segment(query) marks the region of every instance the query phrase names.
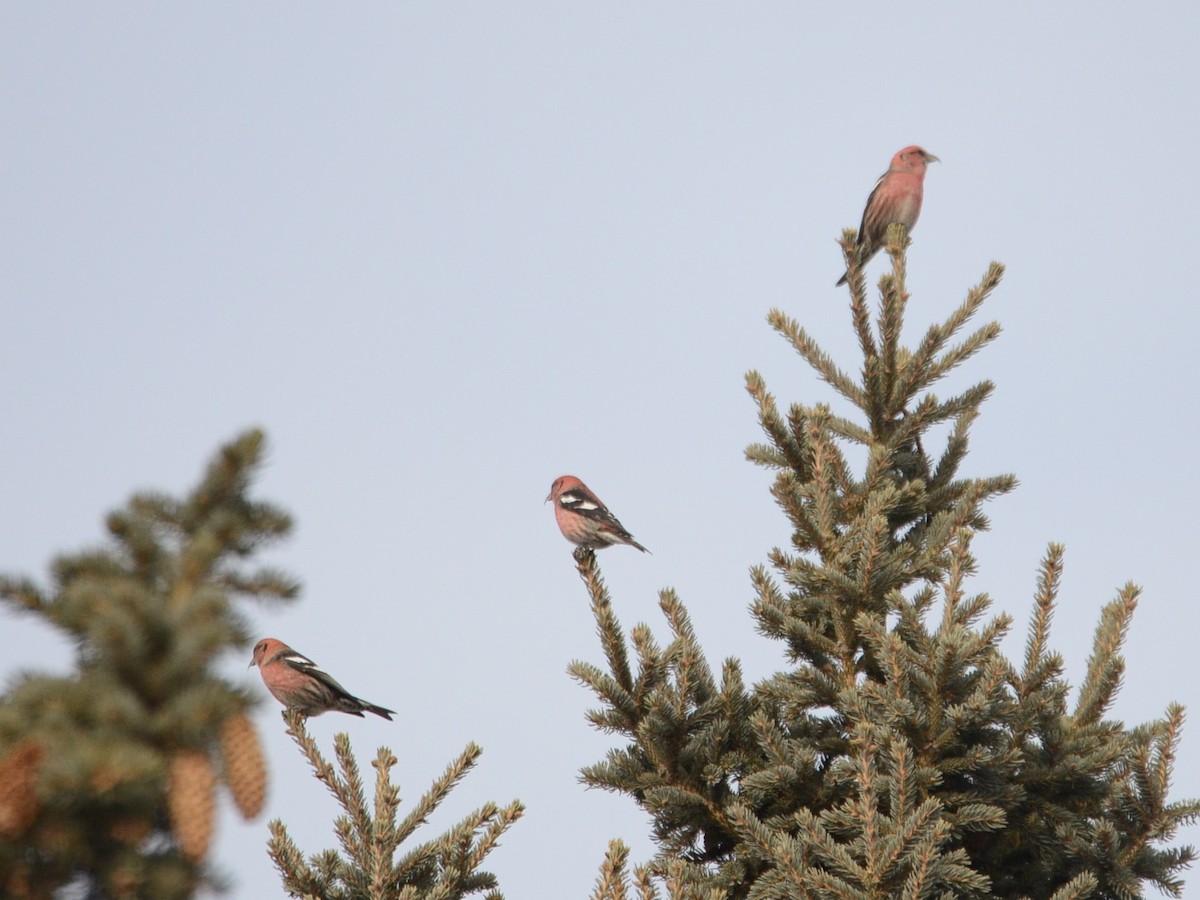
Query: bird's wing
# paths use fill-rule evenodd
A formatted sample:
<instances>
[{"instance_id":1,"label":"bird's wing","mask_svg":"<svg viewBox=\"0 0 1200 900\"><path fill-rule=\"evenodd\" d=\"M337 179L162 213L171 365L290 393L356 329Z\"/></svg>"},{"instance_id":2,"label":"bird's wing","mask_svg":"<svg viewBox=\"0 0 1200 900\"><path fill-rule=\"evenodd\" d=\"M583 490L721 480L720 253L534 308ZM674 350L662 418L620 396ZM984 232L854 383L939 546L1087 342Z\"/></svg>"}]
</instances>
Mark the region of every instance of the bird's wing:
<instances>
[{"instance_id":1,"label":"bird's wing","mask_svg":"<svg viewBox=\"0 0 1200 900\"><path fill-rule=\"evenodd\" d=\"M863 214L857 236L856 242L860 247L867 242L868 219L872 210L876 196L889 172L885 172L878 178L869 195L863 210Z\"/></svg>"},{"instance_id":2,"label":"bird's wing","mask_svg":"<svg viewBox=\"0 0 1200 900\"><path fill-rule=\"evenodd\" d=\"M566 509L593 521L615 527L623 531L623 527L617 519L599 499L589 491L578 488L572 488L562 493L559 498L559 503Z\"/></svg>"},{"instance_id":3,"label":"bird's wing","mask_svg":"<svg viewBox=\"0 0 1200 900\"><path fill-rule=\"evenodd\" d=\"M308 658L293 651L282 657L281 661L296 670L315 679L326 686L339 695L350 696L348 691L328 673Z\"/></svg>"}]
</instances>

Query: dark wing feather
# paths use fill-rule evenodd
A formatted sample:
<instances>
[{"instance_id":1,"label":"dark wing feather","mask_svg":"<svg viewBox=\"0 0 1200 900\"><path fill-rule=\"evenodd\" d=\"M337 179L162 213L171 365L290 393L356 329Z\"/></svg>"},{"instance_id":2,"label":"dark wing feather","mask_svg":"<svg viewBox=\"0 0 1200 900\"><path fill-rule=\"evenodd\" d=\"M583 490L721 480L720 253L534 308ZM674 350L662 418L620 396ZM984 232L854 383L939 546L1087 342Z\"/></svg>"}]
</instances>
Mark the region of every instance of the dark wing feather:
<instances>
[{"instance_id":1,"label":"dark wing feather","mask_svg":"<svg viewBox=\"0 0 1200 900\"><path fill-rule=\"evenodd\" d=\"M872 211L875 198L888 173L886 171L877 181L867 199L856 237L856 253L860 266L875 253L875 238L867 236L872 223L868 222ZM849 271L848 269L836 283L836 286L840 286L848 280Z\"/></svg>"},{"instance_id":2,"label":"dark wing feather","mask_svg":"<svg viewBox=\"0 0 1200 900\"><path fill-rule=\"evenodd\" d=\"M600 500L588 491L575 488L564 492L560 495L559 502L565 508L583 517L596 522L615 527L624 532L624 528L616 518Z\"/></svg>"},{"instance_id":3,"label":"dark wing feather","mask_svg":"<svg viewBox=\"0 0 1200 900\"><path fill-rule=\"evenodd\" d=\"M328 673L308 658L298 653L292 652L283 657L282 661L292 668L313 678L330 689L338 696L347 697L351 696L347 690Z\"/></svg>"}]
</instances>

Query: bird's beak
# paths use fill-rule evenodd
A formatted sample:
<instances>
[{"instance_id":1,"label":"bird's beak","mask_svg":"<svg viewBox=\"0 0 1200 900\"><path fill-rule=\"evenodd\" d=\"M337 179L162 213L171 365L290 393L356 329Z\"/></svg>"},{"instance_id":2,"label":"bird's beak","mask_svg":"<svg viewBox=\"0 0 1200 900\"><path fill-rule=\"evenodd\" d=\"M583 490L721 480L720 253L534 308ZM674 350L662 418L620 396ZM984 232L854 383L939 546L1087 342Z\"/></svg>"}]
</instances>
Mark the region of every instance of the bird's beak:
<instances>
[{"instance_id":1,"label":"bird's beak","mask_svg":"<svg viewBox=\"0 0 1200 900\"><path fill-rule=\"evenodd\" d=\"M547 495L544 502L550 502L552 498L552 493Z\"/></svg>"},{"instance_id":2,"label":"bird's beak","mask_svg":"<svg viewBox=\"0 0 1200 900\"><path fill-rule=\"evenodd\" d=\"M251 663L248 665L248 669L251 668L255 667L255 663L253 659L252 659Z\"/></svg>"},{"instance_id":3,"label":"bird's beak","mask_svg":"<svg viewBox=\"0 0 1200 900\"><path fill-rule=\"evenodd\" d=\"M924 156L926 162L940 162L941 160L937 157L925 151Z\"/></svg>"}]
</instances>

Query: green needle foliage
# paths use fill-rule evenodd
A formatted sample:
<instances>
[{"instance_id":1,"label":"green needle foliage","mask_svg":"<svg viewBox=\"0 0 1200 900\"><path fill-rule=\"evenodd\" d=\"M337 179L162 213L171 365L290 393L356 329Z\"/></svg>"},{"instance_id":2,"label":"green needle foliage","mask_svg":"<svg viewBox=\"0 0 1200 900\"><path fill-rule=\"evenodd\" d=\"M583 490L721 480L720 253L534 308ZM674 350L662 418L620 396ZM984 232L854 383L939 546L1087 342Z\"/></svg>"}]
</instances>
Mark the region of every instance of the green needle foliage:
<instances>
[{"instance_id":1,"label":"green needle foliage","mask_svg":"<svg viewBox=\"0 0 1200 900\"><path fill-rule=\"evenodd\" d=\"M254 727L246 713L254 703L242 687L217 676L213 667L222 653L249 645L248 626L233 604L239 598L293 599L298 583L274 570L247 566L258 549L288 533L292 523L285 513L247 495L266 450L263 433L251 430L219 450L199 485L183 500L143 492L108 517L108 545L55 560L51 588L42 589L26 578L0 577L0 600L66 633L76 646L75 669L68 675L20 674L0 700L0 898L48 898L61 894L94 898L145 897L157 900L192 897L201 887L225 887L206 860L215 822L215 788L222 781L245 818L257 816L265 797L266 767ZM284 719L317 774L347 811L335 826L345 856L331 850L305 863L280 821L271 822L270 852L290 892L303 897L448 900L474 895L501 900L494 877L479 867L523 809L520 803L483 806L440 837L393 856L475 764L481 750L472 743L402 821L396 821L400 795L388 776L397 759L383 747L376 758L377 780L373 810L366 806L362 781L346 734L335 739L339 774L322 758L298 714L288 711Z\"/></svg>"},{"instance_id":2,"label":"green needle foliage","mask_svg":"<svg viewBox=\"0 0 1200 900\"><path fill-rule=\"evenodd\" d=\"M669 900L724 900L726 895L717 887L705 889L698 886L688 873L688 867L679 860L667 861L662 878L657 878L649 866L636 866L633 871L634 885L630 888L628 877L628 863L629 849L621 840L613 840L601 868L601 872L590 900L662 900L663 896ZM660 892L657 882L661 882L664 891Z\"/></svg>"},{"instance_id":3,"label":"green needle foliage","mask_svg":"<svg viewBox=\"0 0 1200 900\"><path fill-rule=\"evenodd\" d=\"M482 894L485 900L503 900L494 875L478 869L485 857L498 843L500 837L525 811L519 800L501 808L489 802L434 840L417 845L396 859L396 854L476 763L483 749L471 743L401 821L397 821L400 802L399 788L390 781L390 772L397 760L390 750L380 747L373 765L376 770L375 802L368 807L360 771L346 733L335 736L336 769L323 756L305 728L304 717L292 709L283 713L289 731L316 774L346 812L334 822L342 853L332 849L313 856L306 862L280 820L271 821L269 851L290 896L343 900L449 900Z\"/></svg>"},{"instance_id":4,"label":"green needle foliage","mask_svg":"<svg viewBox=\"0 0 1200 900\"><path fill-rule=\"evenodd\" d=\"M198 486L182 500L151 493L138 494L107 519L109 541L97 549L59 557L53 564L51 585L44 590L25 578L0 577L0 600L66 634L76 647L74 670L64 676L28 672L17 677L0 699L0 896L45 897L69 884L74 896L184 898L213 878L204 859L213 826L213 790L218 778L227 782L242 813L253 817L262 803L266 774L252 726L244 713L253 703L241 687L215 674L214 665L222 653L246 646L249 636L234 601L241 598L293 598L296 582L275 570L246 568L254 551L288 533L291 522L285 513L246 494L265 447L262 433L252 430L220 449Z\"/></svg>"},{"instance_id":5,"label":"green needle foliage","mask_svg":"<svg viewBox=\"0 0 1200 900\"><path fill-rule=\"evenodd\" d=\"M668 589L659 596L671 639L662 647L645 624L623 632L591 551L576 556L590 596L606 665L573 662L570 672L600 699L588 721L624 742L581 773L585 783L628 795L651 816L659 852L627 882L623 845L611 847L595 896L657 898L655 878L670 898L1135 898L1148 886L1182 897L1181 872L1195 857L1193 848L1163 846L1200 813L1200 802L1167 800L1184 712L1172 703L1163 719L1133 728L1107 718L1125 669L1120 651L1139 593L1129 584L1102 611L1087 672L1072 708L1061 658L1049 649L1049 629L1062 573L1063 548L1052 544L1042 564L1024 660L1014 664L999 649L1013 622L1007 614L987 618L990 600L965 588L975 568L970 539L989 525L982 505L1017 485L1011 474L977 479L962 474L971 425L994 386L985 380L945 400L932 393L933 385L1000 335L996 322L960 335L999 283L1004 269L995 263L945 322L931 326L914 349L902 345L907 237L895 226L888 238L893 270L882 278L880 307L872 323L862 274L850 265L851 312L862 360L857 375L841 369L797 322L774 310L769 323L856 412L845 418L827 405L794 404L783 413L756 371L746 377L767 442L748 447L747 458L775 473L772 494L793 527L791 547L771 550L768 566L754 567L752 614L761 635L778 642L787 668L747 688L737 659L725 660L718 678L705 657L681 601ZM853 232L842 238L849 264Z\"/></svg>"}]
</instances>

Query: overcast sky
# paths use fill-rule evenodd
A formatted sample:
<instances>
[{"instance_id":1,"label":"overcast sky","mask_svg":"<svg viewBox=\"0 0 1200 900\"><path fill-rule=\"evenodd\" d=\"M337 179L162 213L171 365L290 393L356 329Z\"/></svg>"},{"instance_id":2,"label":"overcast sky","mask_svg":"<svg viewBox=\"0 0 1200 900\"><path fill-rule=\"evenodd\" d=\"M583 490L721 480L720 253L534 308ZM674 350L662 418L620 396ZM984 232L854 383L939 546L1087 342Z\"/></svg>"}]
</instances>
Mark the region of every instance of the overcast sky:
<instances>
[{"instance_id":1,"label":"overcast sky","mask_svg":"<svg viewBox=\"0 0 1200 900\"><path fill-rule=\"evenodd\" d=\"M1197 248L1200 6L1184 3L936 4L212 3L0 5L0 286L3 302L0 570L44 577L51 557L98 541L105 513L137 489L188 490L217 446L253 424L267 429L272 453L256 492L295 513L295 537L268 558L304 581L303 600L285 609L250 608L259 636L276 636L316 659L356 694L401 711L396 723L328 715L311 723L324 748L347 729L364 766L381 743L394 749L406 809L471 739L486 752L423 839L486 801L524 800L529 810L487 861L509 898L585 898L612 836L649 856L646 821L630 800L581 788L576 774L614 744L583 721L592 697L564 674L572 658L603 662L585 592L544 498L556 475L581 475L654 555L616 547L600 557L623 624L647 621L665 638L656 591L677 587L714 665L734 654L754 681L784 665L779 646L754 634L748 571L790 534L768 492L769 474L743 461L743 447L762 438L742 376L757 367L782 403L835 399L764 321L774 305L794 316L848 369L858 369L837 245L895 150L916 142L944 160L930 169L910 263L909 344L956 306L994 258L1009 271L982 318L1002 321L1005 333L942 391L990 377L998 387L975 427L967 475L1017 474L1021 488L989 506L994 530L975 541L981 569L971 585L1018 619L1007 649L1021 654L1039 560L1049 540L1068 545L1054 640L1078 685L1101 607L1129 579L1146 588L1127 643L1128 671L1114 714L1131 725L1159 716L1171 699L1198 709L1196 588ZM282 895L265 849L268 818L283 817L306 854L333 847L336 807L288 739L266 691L258 716L273 776L265 815L245 825L224 799L215 859L246 899ZM69 670L70 650L36 620L0 612L0 673ZM1185 729L1173 797L1200 796L1200 721ZM226 672L262 691L246 651Z\"/></svg>"}]
</instances>

